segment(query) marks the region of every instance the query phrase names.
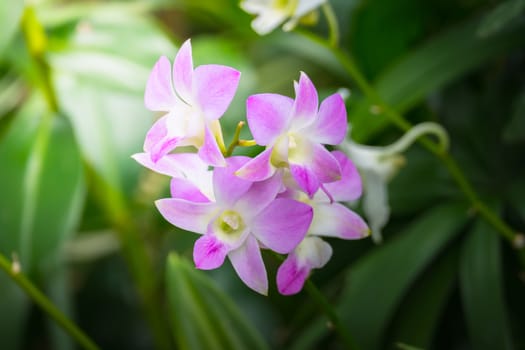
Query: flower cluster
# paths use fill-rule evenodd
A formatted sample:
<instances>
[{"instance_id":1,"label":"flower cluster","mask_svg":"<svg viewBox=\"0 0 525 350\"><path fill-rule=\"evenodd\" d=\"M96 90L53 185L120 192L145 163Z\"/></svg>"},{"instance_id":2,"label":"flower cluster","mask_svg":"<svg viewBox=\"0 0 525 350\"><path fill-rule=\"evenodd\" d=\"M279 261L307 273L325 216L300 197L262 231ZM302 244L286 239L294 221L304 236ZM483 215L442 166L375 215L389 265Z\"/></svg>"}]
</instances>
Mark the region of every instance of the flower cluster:
<instances>
[{"instance_id":1,"label":"flower cluster","mask_svg":"<svg viewBox=\"0 0 525 350\"><path fill-rule=\"evenodd\" d=\"M247 121L255 142L266 149L255 157L232 156L225 150L219 119L225 113L237 89L240 73L233 68L217 65L203 65L193 68L191 44L188 39L177 54L172 68L168 59L162 56L154 67L146 86L145 103L148 109L165 113L148 131L144 145L144 152L132 156L140 163L148 168L171 177L171 197L156 201L157 208L167 221L180 228L203 235L195 243L193 256L196 267L200 269L213 269L221 266L227 257L243 282L258 293L267 294L268 280L260 249L268 249L288 256L277 271L277 284L280 294L293 294L300 291L311 270L324 266L331 257L332 249L321 237L336 237L344 239L359 239L369 235L369 228L362 218L339 202L351 201L360 197L362 189L360 176L351 160L341 151L329 151L324 145L339 145L347 133L346 109L340 94L332 94L319 105L317 91L307 75L303 73L295 84L295 99L272 93L252 95L247 100Z\"/></svg>"}]
</instances>

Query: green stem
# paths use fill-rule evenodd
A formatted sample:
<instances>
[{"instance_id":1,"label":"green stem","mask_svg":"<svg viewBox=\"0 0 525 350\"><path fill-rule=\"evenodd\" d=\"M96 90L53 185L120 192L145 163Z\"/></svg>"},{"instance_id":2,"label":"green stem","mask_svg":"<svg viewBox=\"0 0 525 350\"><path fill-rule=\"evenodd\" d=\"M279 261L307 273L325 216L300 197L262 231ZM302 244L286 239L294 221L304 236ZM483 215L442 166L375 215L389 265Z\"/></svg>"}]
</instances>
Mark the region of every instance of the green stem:
<instances>
[{"instance_id":1,"label":"green stem","mask_svg":"<svg viewBox=\"0 0 525 350\"><path fill-rule=\"evenodd\" d=\"M327 316L330 321L331 325L336 331L343 342L347 349L352 350L357 350L358 348L355 342L348 331L335 311L332 306L311 280L307 280L305 284L305 288L311 297L317 304L320 310Z\"/></svg>"},{"instance_id":2,"label":"green stem","mask_svg":"<svg viewBox=\"0 0 525 350\"><path fill-rule=\"evenodd\" d=\"M334 48L338 47L339 43L339 36L340 38L338 23L337 18L333 9L329 1L325 1L322 7L323 12L327 21L329 29L329 40L330 46Z\"/></svg>"},{"instance_id":3,"label":"green stem","mask_svg":"<svg viewBox=\"0 0 525 350\"><path fill-rule=\"evenodd\" d=\"M233 138L230 144L227 149L226 154L225 152L224 156L227 157L231 156L236 146L240 145L239 144L240 133L245 123L243 121L239 121L235 130Z\"/></svg>"},{"instance_id":4,"label":"green stem","mask_svg":"<svg viewBox=\"0 0 525 350\"><path fill-rule=\"evenodd\" d=\"M87 350L98 350L99 348L93 341L58 309L54 305L25 275L21 273L17 261L11 263L4 255L0 254L0 269L7 273L12 280L19 285L33 301L36 304L45 312L60 326L83 348Z\"/></svg>"},{"instance_id":5,"label":"green stem","mask_svg":"<svg viewBox=\"0 0 525 350\"><path fill-rule=\"evenodd\" d=\"M449 172L459 188L470 202L472 206L500 235L506 239L514 246L519 239L520 235L511 228L482 201L472 185L463 172L454 158L445 150L439 145L424 136L418 140L425 148L441 160ZM412 125L398 112L388 105L380 96L374 88L368 81L350 56L340 49L332 47L321 38L311 35L305 35L310 39L325 47L332 52L352 78L360 89L369 100L374 108L380 113L385 115L392 123L405 132L411 129Z\"/></svg>"}]
</instances>

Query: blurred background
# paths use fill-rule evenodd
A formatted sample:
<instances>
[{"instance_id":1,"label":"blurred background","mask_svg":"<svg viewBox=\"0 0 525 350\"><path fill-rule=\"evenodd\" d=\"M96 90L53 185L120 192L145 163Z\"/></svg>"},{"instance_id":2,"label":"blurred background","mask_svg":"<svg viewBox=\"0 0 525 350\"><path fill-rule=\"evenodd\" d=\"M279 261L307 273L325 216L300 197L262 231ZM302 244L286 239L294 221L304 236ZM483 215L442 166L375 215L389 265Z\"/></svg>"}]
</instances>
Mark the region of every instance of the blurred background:
<instances>
[{"instance_id":1,"label":"blurred background","mask_svg":"<svg viewBox=\"0 0 525 350\"><path fill-rule=\"evenodd\" d=\"M238 121L245 120L245 99L252 93L271 92L293 96L293 81L304 70L324 97L343 87L350 90L347 106L353 141L382 147L398 139L404 132L375 106L371 96L377 95L413 124L429 120L442 124L451 138L450 152L476 193L464 193L443 161L417 143L405 153L405 165L388 185L391 219L383 231L383 242L330 240L335 253L326 267L313 273L312 279L333 306L361 349L525 349L525 260L479 212L476 202L484 202L494 214L520 233L525 231L525 0L464 0L329 0L339 23L339 49L332 49L326 40L330 32L324 12L317 10L317 20L288 33L278 28L266 36L259 36L249 27L253 16L242 11L237 0L73 1L0 1L0 252L11 260L18 261L24 274L104 349L235 349L258 348L287 349L341 349L345 347L306 292L290 297L279 296L274 283L279 260L265 255L271 288L268 297L260 296L243 285L227 262L221 269L206 272L194 270L191 255L195 234L180 231L163 220L152 202L168 195L169 179L139 166L130 156L141 151L145 134L157 116L143 107L144 87L151 69L161 54L173 59L182 41L192 38L194 64L226 64L242 71L240 87L222 122L227 144ZM3 271L0 275L0 349L74 349L78 347ZM346 58L351 58L372 88L364 92Z\"/></svg>"}]
</instances>

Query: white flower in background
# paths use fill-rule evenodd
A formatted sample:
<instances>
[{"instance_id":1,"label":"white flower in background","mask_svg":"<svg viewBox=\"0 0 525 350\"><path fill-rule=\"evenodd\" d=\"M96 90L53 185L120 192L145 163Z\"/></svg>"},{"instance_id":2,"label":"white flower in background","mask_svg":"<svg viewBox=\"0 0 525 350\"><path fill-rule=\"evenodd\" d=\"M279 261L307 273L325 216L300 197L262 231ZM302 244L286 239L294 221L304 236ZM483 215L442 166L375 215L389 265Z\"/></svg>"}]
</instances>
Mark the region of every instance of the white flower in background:
<instances>
[{"instance_id":1,"label":"white flower in background","mask_svg":"<svg viewBox=\"0 0 525 350\"><path fill-rule=\"evenodd\" d=\"M288 31L293 29L301 18L307 15L327 0L245 0L240 3L241 8L248 13L253 14L258 16L252 21L252 27L259 35L263 35L267 34L284 22L283 30Z\"/></svg>"},{"instance_id":2,"label":"white flower in background","mask_svg":"<svg viewBox=\"0 0 525 350\"><path fill-rule=\"evenodd\" d=\"M372 233L372 238L376 243L380 243L382 239L381 231L388 221L390 214L390 208L388 202L388 192L387 183L396 175L399 170L405 163L405 158L401 153L407 149L422 135L431 133L438 137L442 147L448 149L448 137L446 131L438 124L430 122L426 122L417 125L412 128L397 141L390 145L382 147L376 146L370 146L358 144L348 139L343 142L340 147L354 163L361 173L364 183L363 207L365 215L368 220Z\"/></svg>"}]
</instances>

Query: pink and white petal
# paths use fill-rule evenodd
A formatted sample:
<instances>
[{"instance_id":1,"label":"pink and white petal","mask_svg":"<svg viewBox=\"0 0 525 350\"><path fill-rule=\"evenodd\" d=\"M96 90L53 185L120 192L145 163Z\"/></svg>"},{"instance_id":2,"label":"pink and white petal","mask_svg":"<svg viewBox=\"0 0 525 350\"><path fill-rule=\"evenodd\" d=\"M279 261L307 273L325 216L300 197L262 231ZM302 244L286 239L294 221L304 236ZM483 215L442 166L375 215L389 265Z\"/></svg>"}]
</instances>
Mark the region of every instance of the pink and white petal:
<instances>
[{"instance_id":1,"label":"pink and white petal","mask_svg":"<svg viewBox=\"0 0 525 350\"><path fill-rule=\"evenodd\" d=\"M173 198L179 199L183 199L188 201L202 203L206 203L210 202L210 198L209 198L202 192L200 188L190 181L191 180L180 178L172 178L170 185L170 191Z\"/></svg>"},{"instance_id":2,"label":"pink and white petal","mask_svg":"<svg viewBox=\"0 0 525 350\"><path fill-rule=\"evenodd\" d=\"M173 82L177 93L188 105L193 103L192 87L193 71L192 48L190 39L187 39L179 49L174 61L173 74Z\"/></svg>"},{"instance_id":3,"label":"pink and white petal","mask_svg":"<svg viewBox=\"0 0 525 350\"><path fill-rule=\"evenodd\" d=\"M249 221L257 215L275 199L282 187L282 177L280 173L277 173L268 179L258 182L254 182L246 193L245 192L236 203L233 210L242 213L243 218L248 221Z\"/></svg>"},{"instance_id":4,"label":"pink and white petal","mask_svg":"<svg viewBox=\"0 0 525 350\"><path fill-rule=\"evenodd\" d=\"M243 245L233 251L229 252L228 256L235 270L242 281L250 288L263 295L267 295L268 289L268 282L266 270L257 240L252 235L248 235Z\"/></svg>"},{"instance_id":5,"label":"pink and white petal","mask_svg":"<svg viewBox=\"0 0 525 350\"><path fill-rule=\"evenodd\" d=\"M311 148L312 152L312 155L310 159L310 163L305 165L312 169L319 182L324 183L328 183L340 180L342 177L342 173L341 168L339 163L333 154L328 151L325 147L319 144L312 144Z\"/></svg>"},{"instance_id":6,"label":"pink and white petal","mask_svg":"<svg viewBox=\"0 0 525 350\"><path fill-rule=\"evenodd\" d=\"M153 162L149 153L138 153L131 156L140 164L149 169L161 174L173 177L180 177L184 176L179 167L173 164L168 158L172 155L167 155L161 158L156 162Z\"/></svg>"},{"instance_id":7,"label":"pink and white petal","mask_svg":"<svg viewBox=\"0 0 525 350\"><path fill-rule=\"evenodd\" d=\"M266 93L268 94L259 94L248 97L246 105L247 111L247 119L250 130L257 144L265 146L273 144L279 135L281 135L289 125L293 103L292 99L284 95Z\"/></svg>"},{"instance_id":8,"label":"pink and white petal","mask_svg":"<svg viewBox=\"0 0 525 350\"><path fill-rule=\"evenodd\" d=\"M241 178L235 175L236 171L250 159L247 157L241 156L227 157L227 166L222 168L215 168L213 174L213 185L215 196L217 202L229 207L233 206L238 199L247 192L253 182Z\"/></svg>"},{"instance_id":9,"label":"pink and white petal","mask_svg":"<svg viewBox=\"0 0 525 350\"><path fill-rule=\"evenodd\" d=\"M321 268L328 262L332 255L332 249L330 245L317 237L307 236L287 258L279 268L277 274L277 282L279 293L286 295L297 294L302 288L306 279L309 275L312 269Z\"/></svg>"},{"instance_id":10,"label":"pink and white petal","mask_svg":"<svg viewBox=\"0 0 525 350\"><path fill-rule=\"evenodd\" d=\"M168 154L159 159L157 162L152 162L150 153L139 153L132 155L132 158L145 167L161 174L173 177L197 178L207 173L207 166L196 154L186 153L180 153Z\"/></svg>"},{"instance_id":11,"label":"pink and white petal","mask_svg":"<svg viewBox=\"0 0 525 350\"><path fill-rule=\"evenodd\" d=\"M198 152L199 157L206 163L210 165L218 167L222 167L226 166L226 162L222 153L219 147L216 139L209 127L205 125L204 135L204 139L203 143L199 149Z\"/></svg>"},{"instance_id":12,"label":"pink and white petal","mask_svg":"<svg viewBox=\"0 0 525 350\"><path fill-rule=\"evenodd\" d=\"M276 168L272 165L270 161L272 154L273 148L270 147L246 163L235 172L236 175L241 178L250 181L261 181L269 178L276 173Z\"/></svg>"},{"instance_id":13,"label":"pink and white petal","mask_svg":"<svg viewBox=\"0 0 525 350\"><path fill-rule=\"evenodd\" d=\"M144 102L147 109L154 111L169 111L175 104L177 99L172 87L171 80L171 65L168 59L163 55L155 64L149 76L145 89Z\"/></svg>"},{"instance_id":14,"label":"pink and white petal","mask_svg":"<svg viewBox=\"0 0 525 350\"><path fill-rule=\"evenodd\" d=\"M194 202L183 199L168 198L157 200L155 203L162 216L170 223L185 230L201 234L207 233L207 228L210 221L217 215L218 207L215 203L210 202L206 203L200 202Z\"/></svg>"},{"instance_id":15,"label":"pink and white petal","mask_svg":"<svg viewBox=\"0 0 525 350\"><path fill-rule=\"evenodd\" d=\"M318 116L314 123L309 126L307 132L315 142L323 144L337 145L343 141L347 133L348 129L346 108L342 97L336 93L326 98L321 104Z\"/></svg>"},{"instance_id":16,"label":"pink and white petal","mask_svg":"<svg viewBox=\"0 0 525 350\"><path fill-rule=\"evenodd\" d=\"M311 198L316 193L320 186L320 183L316 175L311 168L303 165L294 164L290 164L290 172L293 178L296 182L299 187Z\"/></svg>"},{"instance_id":17,"label":"pink and white petal","mask_svg":"<svg viewBox=\"0 0 525 350\"><path fill-rule=\"evenodd\" d=\"M296 96L293 107L292 114L292 122L294 130L299 130L311 124L317 116L318 110L318 95L315 87L307 75L303 72L301 72L299 82L296 86Z\"/></svg>"},{"instance_id":18,"label":"pink and white petal","mask_svg":"<svg viewBox=\"0 0 525 350\"><path fill-rule=\"evenodd\" d=\"M205 234L196 241L194 247L193 253L193 257L196 268L206 270L214 269L219 267L223 264L226 257L229 251L228 247L219 240L212 234Z\"/></svg>"},{"instance_id":19,"label":"pink and white petal","mask_svg":"<svg viewBox=\"0 0 525 350\"><path fill-rule=\"evenodd\" d=\"M370 229L364 220L357 214L342 204L333 202L335 203L316 203L314 206L314 216L309 230L309 234L319 236L337 237L343 239L360 239L366 237L370 234Z\"/></svg>"},{"instance_id":20,"label":"pink and white petal","mask_svg":"<svg viewBox=\"0 0 525 350\"><path fill-rule=\"evenodd\" d=\"M362 182L361 177L354 163L341 151L333 151L332 154L337 160L340 166L342 175L341 180L325 184L324 187L332 196L335 201L352 201L358 199L362 194Z\"/></svg>"},{"instance_id":21,"label":"pink and white petal","mask_svg":"<svg viewBox=\"0 0 525 350\"><path fill-rule=\"evenodd\" d=\"M145 152L150 153L152 162L156 162L161 158L177 147L184 139L184 132L181 127L181 118L176 118L173 114L169 113L155 122L148 132L145 139L144 148Z\"/></svg>"},{"instance_id":22,"label":"pink and white petal","mask_svg":"<svg viewBox=\"0 0 525 350\"><path fill-rule=\"evenodd\" d=\"M304 203L285 198L277 198L263 210L260 214L253 218L251 223L246 223L251 227L253 235L263 244L270 249L281 254L288 253L294 249L304 238L310 225L313 215L313 211L311 207Z\"/></svg>"},{"instance_id":23,"label":"pink and white petal","mask_svg":"<svg viewBox=\"0 0 525 350\"><path fill-rule=\"evenodd\" d=\"M235 94L237 89L240 77L240 72L230 67L219 65L201 65L195 69L193 80L193 94L196 98L196 102L204 114L205 120L212 121L220 118L225 113Z\"/></svg>"},{"instance_id":24,"label":"pink and white petal","mask_svg":"<svg viewBox=\"0 0 525 350\"><path fill-rule=\"evenodd\" d=\"M285 295L293 295L299 293L302 289L307 278L308 278L311 269L304 264L300 264L296 255L292 252L280 266L277 272L276 281L277 279L277 287L280 294Z\"/></svg>"}]
</instances>

